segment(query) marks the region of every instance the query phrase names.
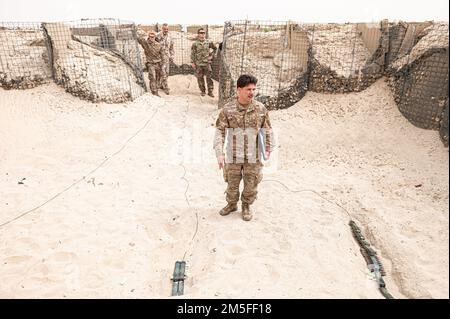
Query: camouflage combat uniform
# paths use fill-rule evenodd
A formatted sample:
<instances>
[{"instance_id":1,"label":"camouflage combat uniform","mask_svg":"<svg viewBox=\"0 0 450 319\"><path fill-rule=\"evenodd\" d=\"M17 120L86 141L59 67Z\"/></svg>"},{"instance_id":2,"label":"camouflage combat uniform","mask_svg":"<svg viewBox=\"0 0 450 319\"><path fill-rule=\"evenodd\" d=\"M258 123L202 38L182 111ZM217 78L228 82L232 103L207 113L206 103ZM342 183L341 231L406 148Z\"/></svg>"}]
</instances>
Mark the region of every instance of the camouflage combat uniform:
<instances>
[{"instance_id":1,"label":"camouflage combat uniform","mask_svg":"<svg viewBox=\"0 0 450 319\"><path fill-rule=\"evenodd\" d=\"M173 40L169 34L165 35L161 32L156 36L156 40L160 43L163 49L160 78L158 82L159 83L159 87L165 90L169 90L167 82L167 78L169 74L170 70L170 61L173 60L174 54L174 44Z\"/></svg>"},{"instance_id":2,"label":"camouflage combat uniform","mask_svg":"<svg viewBox=\"0 0 450 319\"><path fill-rule=\"evenodd\" d=\"M138 37L138 42L140 43L144 50L146 58L146 64L148 72L149 81L150 89L153 94L157 94L158 92L157 79L160 75L161 71L162 53L162 48L161 44L155 41L153 42L147 40L141 37Z\"/></svg>"},{"instance_id":3,"label":"camouflage combat uniform","mask_svg":"<svg viewBox=\"0 0 450 319\"><path fill-rule=\"evenodd\" d=\"M255 201L257 194L257 187L262 179L262 164L260 160L260 147L257 141L257 132L262 128L266 138L265 151L272 151L273 145L273 138L269 115L267 110L263 104L254 100L251 104L246 107L239 104L236 100L225 105L220 112L216 124L216 134L214 142L214 147L217 158L223 154L226 133L227 129L232 128L234 133L232 138L228 135L226 149L226 160L223 172L225 180L228 184L226 192L226 199L229 204L237 204L239 197L239 186L242 178L244 181L244 187L241 198L242 203L250 205Z\"/></svg>"},{"instance_id":4,"label":"camouflage combat uniform","mask_svg":"<svg viewBox=\"0 0 450 319\"><path fill-rule=\"evenodd\" d=\"M195 74L197 78L199 87L202 93L205 93L205 85L204 76L206 78L208 93L212 93L214 84L211 78L212 71L211 67L211 63L212 57L217 49L213 42L206 39L204 41L196 40L193 44L191 48L191 63L195 64L196 67ZM212 52L209 50L212 49Z\"/></svg>"}]
</instances>

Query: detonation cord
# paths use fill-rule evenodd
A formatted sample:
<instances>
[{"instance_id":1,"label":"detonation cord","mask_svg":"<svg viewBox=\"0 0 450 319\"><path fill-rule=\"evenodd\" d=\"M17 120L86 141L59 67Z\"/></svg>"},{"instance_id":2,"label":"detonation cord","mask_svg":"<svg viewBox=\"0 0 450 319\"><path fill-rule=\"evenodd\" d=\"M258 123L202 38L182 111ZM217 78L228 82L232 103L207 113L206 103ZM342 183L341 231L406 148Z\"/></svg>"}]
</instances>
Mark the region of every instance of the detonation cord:
<instances>
[{"instance_id":1,"label":"detonation cord","mask_svg":"<svg viewBox=\"0 0 450 319\"><path fill-rule=\"evenodd\" d=\"M349 219L349 225L352 231L353 236L359 245L361 253L366 261L367 264L370 271L374 273L377 284L380 291L383 296L387 299L395 299L388 291L385 283L382 277L386 275L384 268L382 264L377 255L376 251L371 248L369 243L365 239L361 231L354 221L349 212L343 207L337 203L330 200L320 194L316 191L309 189L293 190L283 183L277 180L263 179L260 183L267 182L272 182L277 183L283 187L290 192L295 193L307 192L312 193L318 196L328 202L335 205L340 208L348 215Z\"/></svg>"},{"instance_id":2,"label":"detonation cord","mask_svg":"<svg viewBox=\"0 0 450 319\"><path fill-rule=\"evenodd\" d=\"M313 193L320 197L324 200L332 204L337 206L343 210L348 216L351 221L352 219L351 214L343 207L337 203L330 200L326 198L320 194L316 191L309 189L293 190L283 183L277 180L263 179L261 182L261 183L266 182L272 182L277 183L284 187L287 190L293 193L297 193L308 192Z\"/></svg>"},{"instance_id":3,"label":"detonation cord","mask_svg":"<svg viewBox=\"0 0 450 319\"><path fill-rule=\"evenodd\" d=\"M187 172L186 168L183 164L184 160L184 154L182 151L183 157L180 164L184 171L184 175L180 178L186 182L186 186L184 194L185 200L190 210L191 209L192 209L189 199L187 195L188 192L190 187L190 183L188 179L186 177ZM185 251L183 255L182 261L186 261L185 260L188 250L192 247L194 240L197 235L199 226L199 218L198 213L196 209L194 209L196 219L196 223L194 232L192 237L190 240L188 247ZM183 123L183 129L186 128L187 113L188 115L190 108L189 96L187 96L186 99L186 106L185 117Z\"/></svg>"},{"instance_id":4,"label":"detonation cord","mask_svg":"<svg viewBox=\"0 0 450 319\"><path fill-rule=\"evenodd\" d=\"M172 283L172 296L179 296L183 295L184 291L184 281L186 277L185 270L187 264L185 260L187 254L189 250L193 248L194 240L198 233L199 223L199 218L197 210L192 208L187 194L189 190L190 186L190 181L186 177L187 171L184 165L184 153L182 150L182 158L179 165L183 168L183 174L181 178L186 183L186 187L184 193L184 197L187 204L190 210L194 210L196 219L195 229L192 237L190 240L181 260L182 261L176 261L173 276L171 279ZM187 116L190 109L189 96L186 96L186 111L183 113L185 114L183 122L183 131L186 127Z\"/></svg>"},{"instance_id":5,"label":"detonation cord","mask_svg":"<svg viewBox=\"0 0 450 319\"><path fill-rule=\"evenodd\" d=\"M0 227L3 227L18 220L35 211L41 208L54 200L71 189L101 168L111 159L121 153L132 140L147 127L158 111L161 106L158 106L154 111L141 128L140 128L131 136L127 139L117 151L108 156L98 165L92 170L41 204L1 224ZM363 240L357 240L363 251L372 253L372 264L369 264L369 268L374 271L381 292L386 299L393 299L393 296L388 292L382 279L380 271L382 267L381 263L376 256L373 258L374 251L368 248L368 244L362 236ZM309 189L295 190L291 189L283 183L277 180L264 180L261 182L274 182L279 184L289 191L293 193L309 192L318 196L324 200L341 208L348 216L350 225L357 234L359 229L354 222L349 212L343 207L337 203L326 198L317 192ZM186 186L184 194L185 200L190 208L192 209L189 199L187 195L190 187L190 183L186 176L187 172L185 167L183 164L184 156L180 165L184 171L182 178L186 183ZM194 209L196 218L196 224L194 233L190 241L189 246L184 252L182 260L184 261L187 253L198 233L199 223L198 211ZM189 98L188 96L186 101L187 109L183 127L186 128L186 121L190 106L189 102ZM164 105L166 104L166 100L164 100Z\"/></svg>"},{"instance_id":6,"label":"detonation cord","mask_svg":"<svg viewBox=\"0 0 450 319\"><path fill-rule=\"evenodd\" d=\"M94 173L103 166L111 159L123 151L130 142L141 132L145 129L154 117L158 111L161 106L160 104L154 111L141 128L140 128L130 137L126 140L118 150L109 156L105 157L103 161L92 170L74 182L70 185L47 200L41 204L3 223L0 226L1 227L5 226L24 217L29 214L41 208L57 198L68 191ZM164 101L163 106L167 103Z\"/></svg>"}]
</instances>

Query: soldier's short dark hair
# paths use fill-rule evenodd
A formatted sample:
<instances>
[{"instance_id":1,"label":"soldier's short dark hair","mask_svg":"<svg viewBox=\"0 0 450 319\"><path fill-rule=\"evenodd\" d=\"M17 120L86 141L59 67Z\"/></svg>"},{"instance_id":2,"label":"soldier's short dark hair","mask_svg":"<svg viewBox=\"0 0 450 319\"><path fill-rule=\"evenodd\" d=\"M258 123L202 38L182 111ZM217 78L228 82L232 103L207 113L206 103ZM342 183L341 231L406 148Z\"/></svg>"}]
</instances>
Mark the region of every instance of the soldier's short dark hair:
<instances>
[{"instance_id":1,"label":"soldier's short dark hair","mask_svg":"<svg viewBox=\"0 0 450 319\"><path fill-rule=\"evenodd\" d=\"M200 33L200 31L205 31L205 29L203 28L199 28L197 31L197 33Z\"/></svg>"},{"instance_id":2,"label":"soldier's short dark hair","mask_svg":"<svg viewBox=\"0 0 450 319\"><path fill-rule=\"evenodd\" d=\"M256 85L258 81L257 78L251 75L245 74L244 74L240 76L237 81L237 88L241 88L245 87L250 84L254 84Z\"/></svg>"}]
</instances>

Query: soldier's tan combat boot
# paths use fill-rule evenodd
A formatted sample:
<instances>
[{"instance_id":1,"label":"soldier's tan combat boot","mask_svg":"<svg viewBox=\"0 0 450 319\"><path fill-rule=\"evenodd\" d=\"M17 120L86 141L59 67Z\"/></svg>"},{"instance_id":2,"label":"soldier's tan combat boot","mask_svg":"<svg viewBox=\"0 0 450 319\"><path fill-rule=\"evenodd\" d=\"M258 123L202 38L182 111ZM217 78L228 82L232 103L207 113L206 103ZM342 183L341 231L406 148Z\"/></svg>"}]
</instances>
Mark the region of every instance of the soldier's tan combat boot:
<instances>
[{"instance_id":1,"label":"soldier's tan combat boot","mask_svg":"<svg viewBox=\"0 0 450 319\"><path fill-rule=\"evenodd\" d=\"M252 219L253 215L250 209L250 208L249 204L245 203L242 203L242 217L244 221L250 221Z\"/></svg>"},{"instance_id":2,"label":"soldier's tan combat boot","mask_svg":"<svg viewBox=\"0 0 450 319\"><path fill-rule=\"evenodd\" d=\"M230 204L229 202L229 204L220 210L219 214L222 216L224 216L228 215L232 212L237 211L237 204Z\"/></svg>"},{"instance_id":3,"label":"soldier's tan combat boot","mask_svg":"<svg viewBox=\"0 0 450 319\"><path fill-rule=\"evenodd\" d=\"M209 96L213 98L214 98L214 94L211 92L209 92L208 95Z\"/></svg>"}]
</instances>

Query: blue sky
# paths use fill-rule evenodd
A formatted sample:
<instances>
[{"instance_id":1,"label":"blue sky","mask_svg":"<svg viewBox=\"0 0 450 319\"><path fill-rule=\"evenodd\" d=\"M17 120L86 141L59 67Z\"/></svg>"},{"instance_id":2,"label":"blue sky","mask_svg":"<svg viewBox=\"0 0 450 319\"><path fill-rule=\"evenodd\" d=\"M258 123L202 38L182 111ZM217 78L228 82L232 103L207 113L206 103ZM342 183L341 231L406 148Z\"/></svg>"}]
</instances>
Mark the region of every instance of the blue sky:
<instances>
[{"instance_id":1,"label":"blue sky","mask_svg":"<svg viewBox=\"0 0 450 319\"><path fill-rule=\"evenodd\" d=\"M449 21L449 4L448 0L409 1L405 0L381 0L373 1L351 0L334 1L328 0L297 1L293 0L279 0L275 1L251 0L202 1L196 0L149 0L145 1L129 0L124 1L88 0L67 1L47 0L30 1L24 0L0 0L0 21L53 21L76 20L82 18L117 18L131 20L140 23L164 22L185 24L198 23L222 24L225 20L255 19L281 21L290 20L306 22L374 22L384 18L391 20L418 21L434 20L439 21Z\"/></svg>"}]
</instances>

